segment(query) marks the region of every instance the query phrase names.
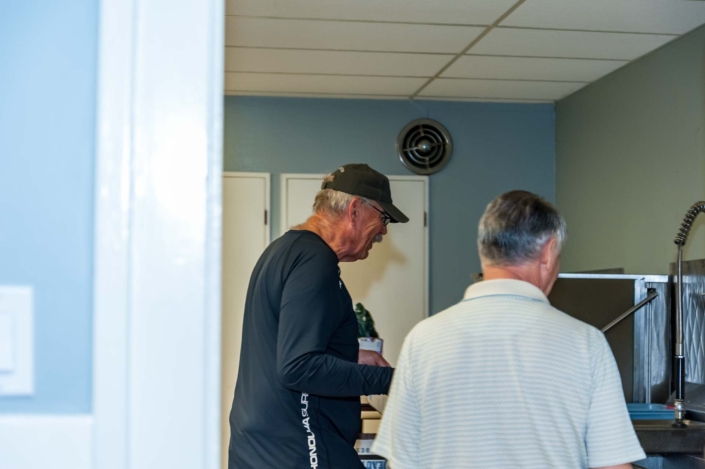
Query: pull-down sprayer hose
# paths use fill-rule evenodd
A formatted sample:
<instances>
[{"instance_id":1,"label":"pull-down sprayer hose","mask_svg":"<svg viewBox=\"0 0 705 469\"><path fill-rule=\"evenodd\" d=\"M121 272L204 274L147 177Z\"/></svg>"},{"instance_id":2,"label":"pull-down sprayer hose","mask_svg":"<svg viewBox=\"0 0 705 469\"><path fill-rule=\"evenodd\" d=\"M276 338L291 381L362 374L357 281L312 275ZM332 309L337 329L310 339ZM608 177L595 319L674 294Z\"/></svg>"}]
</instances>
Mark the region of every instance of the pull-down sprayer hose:
<instances>
[{"instance_id":1,"label":"pull-down sprayer hose","mask_svg":"<svg viewBox=\"0 0 705 469\"><path fill-rule=\"evenodd\" d=\"M695 219L699 213L705 212L705 201L700 201L693 205L687 212L681 225L681 227L674 241L678 245L682 246L685 245L688 236L693 223Z\"/></svg>"}]
</instances>

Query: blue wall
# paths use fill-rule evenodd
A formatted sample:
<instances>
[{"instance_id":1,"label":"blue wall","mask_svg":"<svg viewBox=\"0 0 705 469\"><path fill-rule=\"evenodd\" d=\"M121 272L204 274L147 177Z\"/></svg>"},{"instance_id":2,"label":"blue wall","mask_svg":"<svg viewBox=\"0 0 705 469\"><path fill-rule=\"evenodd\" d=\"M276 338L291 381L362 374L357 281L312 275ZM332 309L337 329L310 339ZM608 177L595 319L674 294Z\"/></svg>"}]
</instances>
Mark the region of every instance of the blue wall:
<instances>
[{"instance_id":1,"label":"blue wall","mask_svg":"<svg viewBox=\"0 0 705 469\"><path fill-rule=\"evenodd\" d=\"M390 101L243 97L225 97L224 170L229 171L269 172L273 175L272 207L273 235L278 235L279 173L328 173L344 163L363 162L388 175L412 174L400 164L395 153L396 138L400 130L412 119L427 117L440 121L451 132L455 147L451 162L444 170L430 178L430 288L431 312L435 313L459 301L471 280L470 275L480 269L476 246L477 223L488 202L505 191L519 188L537 192L555 203L555 129L553 105Z\"/></svg>"},{"instance_id":2,"label":"blue wall","mask_svg":"<svg viewBox=\"0 0 705 469\"><path fill-rule=\"evenodd\" d=\"M35 395L31 397L0 397L0 413L87 413L91 411L91 337L93 194L97 29L97 0L69 0L61 1L23 0L4 3L0 17L0 285L13 284L30 285L35 288Z\"/></svg>"}]
</instances>

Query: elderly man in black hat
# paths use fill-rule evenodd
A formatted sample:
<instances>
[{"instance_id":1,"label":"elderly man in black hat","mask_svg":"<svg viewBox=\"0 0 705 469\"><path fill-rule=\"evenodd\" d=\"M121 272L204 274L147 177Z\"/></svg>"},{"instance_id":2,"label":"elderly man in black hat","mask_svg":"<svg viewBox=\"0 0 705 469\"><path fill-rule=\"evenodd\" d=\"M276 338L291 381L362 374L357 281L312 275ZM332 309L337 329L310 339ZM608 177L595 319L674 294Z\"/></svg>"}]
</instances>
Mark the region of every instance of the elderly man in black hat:
<instances>
[{"instance_id":1,"label":"elderly man in black hat","mask_svg":"<svg viewBox=\"0 0 705 469\"><path fill-rule=\"evenodd\" d=\"M230 418L231 436L229 451L229 469L275 468L280 469L358 469L363 467L353 446L360 427L360 395L388 393L393 370L377 352L358 350L357 323L350 296L340 276L339 262L352 262L367 258L375 242L381 242L389 223L405 223L409 220L392 202L389 179L365 164L350 164L340 168L324 180L321 191L316 195L313 207L314 214L303 224L293 228L271 244L260 258L252 274L246 300L240 365Z\"/></svg>"}]
</instances>

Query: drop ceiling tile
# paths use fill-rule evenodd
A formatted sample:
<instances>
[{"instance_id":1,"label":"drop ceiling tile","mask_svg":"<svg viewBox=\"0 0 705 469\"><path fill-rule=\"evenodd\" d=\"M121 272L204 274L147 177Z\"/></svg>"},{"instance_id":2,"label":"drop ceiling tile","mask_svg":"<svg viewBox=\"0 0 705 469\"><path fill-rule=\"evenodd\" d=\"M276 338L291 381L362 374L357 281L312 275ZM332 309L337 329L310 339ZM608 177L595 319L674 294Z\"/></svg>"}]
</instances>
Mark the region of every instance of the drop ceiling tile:
<instances>
[{"instance_id":1,"label":"drop ceiling tile","mask_svg":"<svg viewBox=\"0 0 705 469\"><path fill-rule=\"evenodd\" d=\"M225 74L225 91L233 91L295 93L337 94L355 94L407 96L412 94L428 80L421 78L375 77L347 76L305 75L248 73L234 73L230 72Z\"/></svg>"},{"instance_id":2,"label":"drop ceiling tile","mask_svg":"<svg viewBox=\"0 0 705 469\"><path fill-rule=\"evenodd\" d=\"M416 0L331 0L323 1L301 0L228 0L226 6L226 14L231 15L262 16L284 18L326 19L426 23L490 25L515 4L517 0L446 0L442 1Z\"/></svg>"},{"instance_id":3,"label":"drop ceiling tile","mask_svg":"<svg viewBox=\"0 0 705 469\"><path fill-rule=\"evenodd\" d=\"M339 99L350 99L393 100L408 100L410 96L380 95L348 94L330 94L313 93L291 92L258 92L236 91L225 91L224 96L254 96L277 97L315 98L321 98L330 99L334 98Z\"/></svg>"},{"instance_id":4,"label":"drop ceiling tile","mask_svg":"<svg viewBox=\"0 0 705 469\"><path fill-rule=\"evenodd\" d=\"M482 98L507 99L557 100L583 87L585 83L547 82L524 81L446 79L440 78L435 80L421 92L421 96L428 97Z\"/></svg>"},{"instance_id":5,"label":"drop ceiling tile","mask_svg":"<svg viewBox=\"0 0 705 469\"><path fill-rule=\"evenodd\" d=\"M333 51L234 48L228 47L225 54L225 71L261 72L366 75L416 76L428 77L432 76L452 59L453 55L392 53Z\"/></svg>"},{"instance_id":6,"label":"drop ceiling tile","mask_svg":"<svg viewBox=\"0 0 705 469\"><path fill-rule=\"evenodd\" d=\"M437 53L458 53L470 44L484 29L479 27L399 24L300 20L227 17L226 22L226 46L266 47L271 48L350 50L365 51L414 52Z\"/></svg>"},{"instance_id":7,"label":"drop ceiling tile","mask_svg":"<svg viewBox=\"0 0 705 469\"><path fill-rule=\"evenodd\" d=\"M553 103L555 100L541 99L520 99L516 98L512 99L490 98L466 98L432 97L417 97L413 100L420 101L439 101L462 102L489 102L512 103L527 103L531 104L544 103Z\"/></svg>"},{"instance_id":8,"label":"drop ceiling tile","mask_svg":"<svg viewBox=\"0 0 705 469\"><path fill-rule=\"evenodd\" d=\"M494 28L468 52L472 54L521 56L609 59L633 60L663 45L677 37L672 35L635 34L545 30L502 28Z\"/></svg>"},{"instance_id":9,"label":"drop ceiling tile","mask_svg":"<svg viewBox=\"0 0 705 469\"><path fill-rule=\"evenodd\" d=\"M584 60L578 59L544 58L506 57L472 56L463 56L446 70L441 76L451 78L480 78L526 80L552 80L581 82L590 82L596 80L628 63L627 61Z\"/></svg>"},{"instance_id":10,"label":"drop ceiling tile","mask_svg":"<svg viewBox=\"0 0 705 469\"><path fill-rule=\"evenodd\" d=\"M458 53L477 37L484 28L457 26L442 26L341 22L298 20L280 20L241 18L232 17L227 19L227 28L226 43L230 46L275 47L286 48L408 52L443 53Z\"/></svg>"},{"instance_id":11,"label":"drop ceiling tile","mask_svg":"<svg viewBox=\"0 0 705 469\"><path fill-rule=\"evenodd\" d=\"M600 31L678 34L683 34L705 23L705 2L684 0L530 0L523 4L501 23L504 26Z\"/></svg>"}]
</instances>

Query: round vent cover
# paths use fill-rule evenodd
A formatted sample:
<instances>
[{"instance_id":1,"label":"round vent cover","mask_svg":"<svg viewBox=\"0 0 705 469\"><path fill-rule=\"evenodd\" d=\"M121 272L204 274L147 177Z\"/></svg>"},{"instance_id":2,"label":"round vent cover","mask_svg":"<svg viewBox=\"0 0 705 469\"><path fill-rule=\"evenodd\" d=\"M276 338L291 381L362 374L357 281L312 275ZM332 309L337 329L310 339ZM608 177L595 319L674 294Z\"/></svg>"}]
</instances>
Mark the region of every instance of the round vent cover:
<instances>
[{"instance_id":1,"label":"round vent cover","mask_svg":"<svg viewBox=\"0 0 705 469\"><path fill-rule=\"evenodd\" d=\"M445 127L438 122L430 119L418 119L405 126L400 133L397 140L397 152L402 163L410 170L417 174L426 175L434 174L444 168L450 160L452 153L452 141L449 133Z\"/></svg>"}]
</instances>

